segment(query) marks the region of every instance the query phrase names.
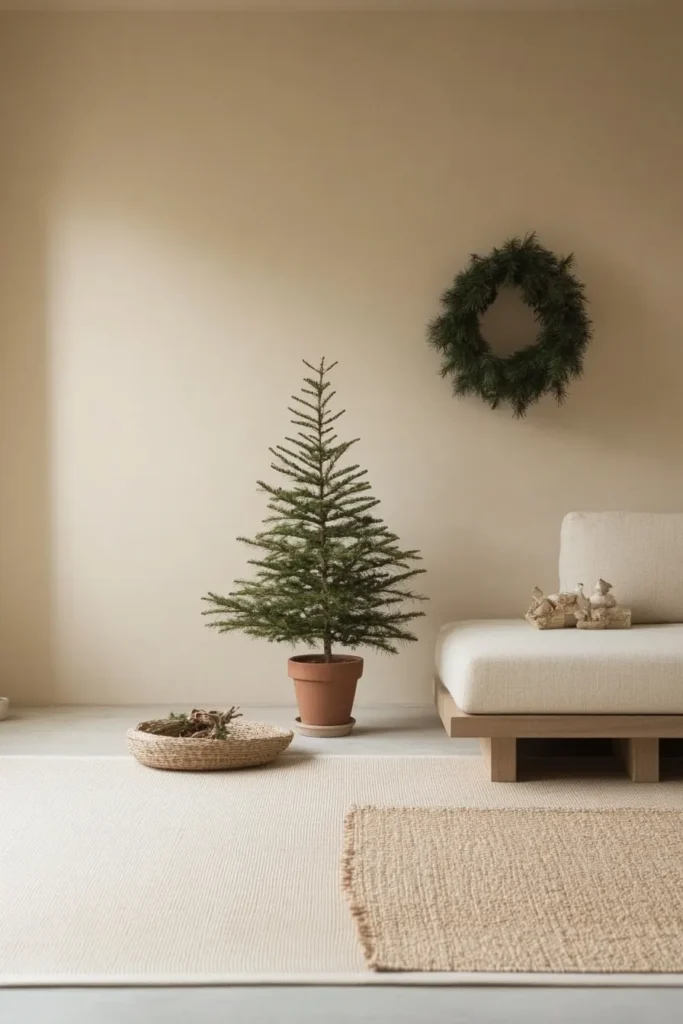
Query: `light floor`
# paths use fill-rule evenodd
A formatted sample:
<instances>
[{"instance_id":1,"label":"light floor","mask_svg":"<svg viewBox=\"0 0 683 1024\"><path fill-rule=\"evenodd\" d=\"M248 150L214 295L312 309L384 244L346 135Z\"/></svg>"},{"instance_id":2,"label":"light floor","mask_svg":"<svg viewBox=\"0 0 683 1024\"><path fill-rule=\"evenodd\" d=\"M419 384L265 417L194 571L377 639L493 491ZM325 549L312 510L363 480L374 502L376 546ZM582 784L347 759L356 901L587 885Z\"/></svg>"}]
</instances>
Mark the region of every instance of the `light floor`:
<instances>
[{"instance_id":1,"label":"light floor","mask_svg":"<svg viewBox=\"0 0 683 1024\"><path fill-rule=\"evenodd\" d=\"M0 724L0 752L6 754L126 754L125 735L127 729L140 721L163 717L168 714L168 708L155 706L116 707L108 706L54 706L43 708L10 708L10 718ZM349 737L321 740L296 735L288 751L346 755L389 754L478 754L479 746L476 740L452 740L447 737L433 707L422 705L356 707L354 712L357 724ZM292 727L296 711L294 707L253 706L239 708L246 718ZM174 711L192 710L175 706Z\"/></svg>"},{"instance_id":2,"label":"light floor","mask_svg":"<svg viewBox=\"0 0 683 1024\"><path fill-rule=\"evenodd\" d=\"M205 1024L229 1020L234 1024L320 1024L345 1024L352 1021L374 1024L476 1024L574 1024L578 1019L584 1024L638 1024L655 1015L659 1024L679 1024L683 1017L683 989L529 988L324 987L273 986L263 987L21 989L0 991L0 1021L4 1024L160 1024ZM140 720L164 715L167 709L144 707L63 707L13 708L11 717L0 724L0 754L125 754L125 729ZM346 739L318 740L296 737L290 750L342 755L363 754L478 754L478 742L448 740L431 706L381 706L356 709L357 731ZM291 723L295 711L290 708L242 708L247 717L282 724Z\"/></svg>"}]
</instances>

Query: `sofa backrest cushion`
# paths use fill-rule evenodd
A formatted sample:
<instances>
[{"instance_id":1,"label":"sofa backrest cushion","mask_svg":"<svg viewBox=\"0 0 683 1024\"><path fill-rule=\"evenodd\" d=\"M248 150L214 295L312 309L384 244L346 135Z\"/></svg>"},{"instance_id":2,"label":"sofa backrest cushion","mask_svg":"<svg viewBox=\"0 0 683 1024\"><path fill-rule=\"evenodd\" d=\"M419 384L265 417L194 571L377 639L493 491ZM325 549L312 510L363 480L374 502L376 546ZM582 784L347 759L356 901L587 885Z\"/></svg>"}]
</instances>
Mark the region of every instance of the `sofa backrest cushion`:
<instances>
[{"instance_id":1,"label":"sofa backrest cushion","mask_svg":"<svg viewBox=\"0 0 683 1024\"><path fill-rule=\"evenodd\" d=\"M634 623L683 623L683 513L601 512L571 512L563 520L561 531L560 558L560 590L573 590L579 582L583 582L586 594L590 595L598 578L602 578L613 584L617 602L632 607Z\"/></svg>"}]
</instances>

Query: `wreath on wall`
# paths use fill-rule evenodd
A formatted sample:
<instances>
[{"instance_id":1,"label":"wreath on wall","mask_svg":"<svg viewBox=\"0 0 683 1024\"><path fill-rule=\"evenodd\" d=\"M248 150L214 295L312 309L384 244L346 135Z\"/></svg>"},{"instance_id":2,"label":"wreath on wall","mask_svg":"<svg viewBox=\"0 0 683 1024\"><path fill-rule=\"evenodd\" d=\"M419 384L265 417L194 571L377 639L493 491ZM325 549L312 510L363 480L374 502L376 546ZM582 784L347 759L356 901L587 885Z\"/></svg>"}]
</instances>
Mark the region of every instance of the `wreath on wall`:
<instances>
[{"instance_id":1,"label":"wreath on wall","mask_svg":"<svg viewBox=\"0 0 683 1024\"><path fill-rule=\"evenodd\" d=\"M484 257L472 255L468 264L455 278L453 284L442 296L443 313L430 322L428 329L428 340L443 356L441 376L453 376L453 393L457 396L478 395L494 409L504 402L511 404L515 417L525 416L529 406L546 394L552 394L560 405L565 400L570 380L581 375L584 353L591 336L591 322L587 315L583 284L572 272L574 256L559 257L543 247L533 233L522 239L513 237ZM503 285L519 288L523 301L533 309L540 328L536 341L506 357L496 356L481 333L480 320L483 313L492 305Z\"/></svg>"}]
</instances>

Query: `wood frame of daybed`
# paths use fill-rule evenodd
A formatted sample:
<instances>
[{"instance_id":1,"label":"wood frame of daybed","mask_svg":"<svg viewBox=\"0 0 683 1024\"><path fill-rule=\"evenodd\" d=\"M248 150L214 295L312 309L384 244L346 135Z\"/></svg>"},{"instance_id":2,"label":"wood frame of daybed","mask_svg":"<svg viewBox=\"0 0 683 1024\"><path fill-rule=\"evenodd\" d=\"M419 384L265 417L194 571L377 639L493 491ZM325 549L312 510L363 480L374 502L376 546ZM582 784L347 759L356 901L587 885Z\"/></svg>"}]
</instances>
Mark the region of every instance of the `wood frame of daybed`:
<instances>
[{"instance_id":1,"label":"wood frame of daybed","mask_svg":"<svg viewBox=\"0 0 683 1024\"><path fill-rule=\"evenodd\" d=\"M518 780L518 741L522 739L611 738L616 752L633 782L658 782L660 777L660 739L683 738L683 715L598 714L467 714L458 708L452 696L437 676L434 682L434 702L448 736L452 738L478 738L493 782L513 782Z\"/></svg>"}]
</instances>

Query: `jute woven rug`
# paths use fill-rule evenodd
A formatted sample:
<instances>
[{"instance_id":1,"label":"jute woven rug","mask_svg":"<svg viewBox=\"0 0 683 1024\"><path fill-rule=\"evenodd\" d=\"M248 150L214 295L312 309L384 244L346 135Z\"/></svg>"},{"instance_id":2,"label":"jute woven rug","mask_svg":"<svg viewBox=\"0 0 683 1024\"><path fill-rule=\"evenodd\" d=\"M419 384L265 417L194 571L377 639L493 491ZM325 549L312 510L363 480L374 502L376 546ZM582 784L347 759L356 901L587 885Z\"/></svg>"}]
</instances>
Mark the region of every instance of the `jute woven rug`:
<instances>
[{"instance_id":1,"label":"jute woven rug","mask_svg":"<svg viewBox=\"0 0 683 1024\"><path fill-rule=\"evenodd\" d=\"M287 754L271 766L238 772L180 773L149 770L128 757L0 757L0 985L301 984L500 984L583 984L590 975L456 973L390 974L368 970L340 882L345 814L352 805L483 808L646 808L683 810L683 782L636 786L625 780L552 780L514 785L491 785L479 757L307 757ZM599 984L679 984L680 976L600 975Z\"/></svg>"},{"instance_id":2,"label":"jute woven rug","mask_svg":"<svg viewBox=\"0 0 683 1024\"><path fill-rule=\"evenodd\" d=\"M379 971L592 972L683 972L683 813L679 811L633 810L583 811L526 809L390 808L363 807L352 810L346 819L344 883L368 965Z\"/></svg>"}]
</instances>

